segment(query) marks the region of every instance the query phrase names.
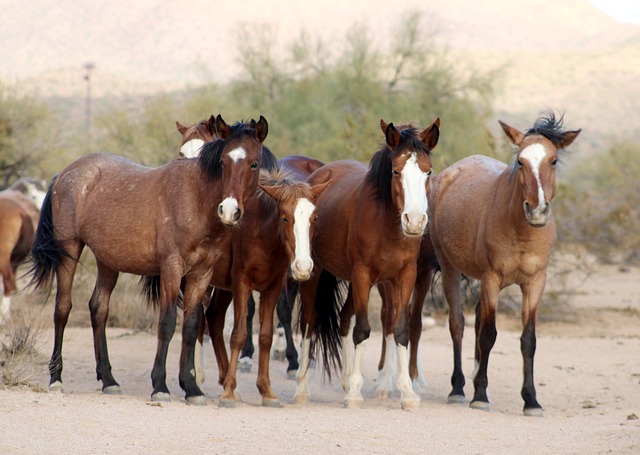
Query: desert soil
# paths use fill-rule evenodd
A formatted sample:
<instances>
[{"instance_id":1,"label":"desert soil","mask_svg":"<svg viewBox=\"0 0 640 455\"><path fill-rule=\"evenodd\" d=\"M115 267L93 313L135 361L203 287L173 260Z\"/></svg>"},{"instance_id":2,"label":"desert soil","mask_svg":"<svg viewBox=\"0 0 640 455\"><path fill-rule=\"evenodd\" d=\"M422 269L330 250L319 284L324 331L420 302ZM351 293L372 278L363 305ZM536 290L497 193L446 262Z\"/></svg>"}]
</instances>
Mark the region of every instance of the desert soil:
<instances>
[{"instance_id":1,"label":"desert soil","mask_svg":"<svg viewBox=\"0 0 640 455\"><path fill-rule=\"evenodd\" d=\"M472 396L473 330L468 326L463 350L467 403L463 405L446 404L452 364L451 343L443 317L422 333L421 352L428 388L417 411L401 411L398 394L388 399L375 398L374 388L381 335L374 331L366 347L364 401L361 409L344 409L339 377L327 382L319 368L313 373L311 403L304 405L293 404L295 381L287 380L284 362L271 361L271 381L284 406L279 409L263 409L255 383L256 364L252 373L240 373L238 387L242 401L233 409L218 408L217 401L222 389L217 383L217 370L212 349L205 349L206 383L202 386L208 403L205 407L187 406L177 380L180 334L174 337L168 359L168 381L173 401L159 405L150 402L150 372L157 342L153 333L114 328L108 329L109 349L115 377L122 386L122 396L103 395L95 378L91 328L71 326L64 335L64 393L48 393L47 359L52 349L51 303L39 311L48 321L39 336L38 354L11 368L22 369L25 379L23 386L0 386L0 454L150 454L207 452L221 454L254 453L368 453L561 454L640 454L640 269L602 267L579 286L579 291L558 320L539 319L535 377L539 400L544 408L544 418L523 417L521 396L522 364L519 348L519 320L502 314L498 321L498 337L489 364L490 413L469 409L467 400ZM0 340L5 339L10 327L0 328Z\"/></svg>"}]
</instances>

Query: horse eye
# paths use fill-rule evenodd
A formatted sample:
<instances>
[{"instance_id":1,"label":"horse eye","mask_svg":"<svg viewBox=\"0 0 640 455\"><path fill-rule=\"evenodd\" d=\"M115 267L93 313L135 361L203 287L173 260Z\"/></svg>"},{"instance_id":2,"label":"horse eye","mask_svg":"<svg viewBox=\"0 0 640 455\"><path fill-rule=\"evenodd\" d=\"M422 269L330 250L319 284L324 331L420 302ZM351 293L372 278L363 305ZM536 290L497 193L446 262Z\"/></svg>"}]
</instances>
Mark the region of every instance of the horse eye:
<instances>
[{"instance_id":1,"label":"horse eye","mask_svg":"<svg viewBox=\"0 0 640 455\"><path fill-rule=\"evenodd\" d=\"M399 176L400 174L400 172L394 169L392 171L393 176Z\"/></svg>"},{"instance_id":2,"label":"horse eye","mask_svg":"<svg viewBox=\"0 0 640 455\"><path fill-rule=\"evenodd\" d=\"M282 220L284 223L288 223L289 221L287 217L285 215L284 217L283 215Z\"/></svg>"},{"instance_id":3,"label":"horse eye","mask_svg":"<svg viewBox=\"0 0 640 455\"><path fill-rule=\"evenodd\" d=\"M518 167L522 167L523 165L523 164L518 158L517 163Z\"/></svg>"},{"instance_id":4,"label":"horse eye","mask_svg":"<svg viewBox=\"0 0 640 455\"><path fill-rule=\"evenodd\" d=\"M432 175L432 171L433 172L431 168L427 173L427 177L428 176Z\"/></svg>"},{"instance_id":5,"label":"horse eye","mask_svg":"<svg viewBox=\"0 0 640 455\"><path fill-rule=\"evenodd\" d=\"M223 168L224 166L224 164L222 160L220 160L219 163L220 168Z\"/></svg>"},{"instance_id":6,"label":"horse eye","mask_svg":"<svg viewBox=\"0 0 640 455\"><path fill-rule=\"evenodd\" d=\"M256 161L257 162L253 162L251 165L251 169L257 169L258 167L258 162Z\"/></svg>"},{"instance_id":7,"label":"horse eye","mask_svg":"<svg viewBox=\"0 0 640 455\"><path fill-rule=\"evenodd\" d=\"M555 159L551 162L551 163L552 166L556 166L557 165L557 161L559 160Z\"/></svg>"}]
</instances>

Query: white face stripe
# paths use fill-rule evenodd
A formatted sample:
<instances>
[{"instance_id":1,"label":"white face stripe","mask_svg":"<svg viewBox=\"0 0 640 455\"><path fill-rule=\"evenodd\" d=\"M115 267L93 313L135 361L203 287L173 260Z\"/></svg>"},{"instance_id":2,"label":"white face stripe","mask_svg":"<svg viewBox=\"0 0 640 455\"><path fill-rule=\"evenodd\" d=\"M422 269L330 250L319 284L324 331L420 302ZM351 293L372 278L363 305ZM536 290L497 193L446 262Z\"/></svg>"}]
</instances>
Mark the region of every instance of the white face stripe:
<instances>
[{"instance_id":1,"label":"white face stripe","mask_svg":"<svg viewBox=\"0 0 640 455\"><path fill-rule=\"evenodd\" d=\"M294 262L299 261L311 261L311 251L309 235L310 225L310 218L315 209L315 205L305 198L300 198L297 202L294 212L293 226L295 242L295 255Z\"/></svg>"},{"instance_id":2,"label":"white face stripe","mask_svg":"<svg viewBox=\"0 0 640 455\"><path fill-rule=\"evenodd\" d=\"M241 147L235 149L228 153L228 156L232 159L234 163L236 163L240 160L246 158L246 154L245 150Z\"/></svg>"},{"instance_id":3,"label":"white face stripe","mask_svg":"<svg viewBox=\"0 0 640 455\"><path fill-rule=\"evenodd\" d=\"M416 152L412 152L410 157L405 164L402 173L402 183L404 194L404 213L420 216L427 213L428 207L428 202L426 192L426 182L428 177L427 173L422 171L418 164Z\"/></svg>"},{"instance_id":4,"label":"white face stripe","mask_svg":"<svg viewBox=\"0 0 640 455\"><path fill-rule=\"evenodd\" d=\"M520 154L520 159L528 161L531 167L533 174L538 186L538 208L541 208L545 202L545 197L540 178L540 166L546 155L543 145L539 144L533 144L526 147Z\"/></svg>"},{"instance_id":5,"label":"white face stripe","mask_svg":"<svg viewBox=\"0 0 640 455\"><path fill-rule=\"evenodd\" d=\"M201 147L206 143L200 139L192 139L181 146L180 151L183 156L187 158L194 158L199 156Z\"/></svg>"}]
</instances>

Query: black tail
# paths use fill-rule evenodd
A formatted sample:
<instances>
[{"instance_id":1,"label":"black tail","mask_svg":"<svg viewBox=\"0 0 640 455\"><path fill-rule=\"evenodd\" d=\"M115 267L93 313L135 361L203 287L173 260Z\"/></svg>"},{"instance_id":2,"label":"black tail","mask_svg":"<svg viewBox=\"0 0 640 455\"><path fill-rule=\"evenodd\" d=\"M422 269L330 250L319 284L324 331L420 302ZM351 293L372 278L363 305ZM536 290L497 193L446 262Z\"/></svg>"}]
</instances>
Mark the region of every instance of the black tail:
<instances>
[{"instance_id":1,"label":"black tail","mask_svg":"<svg viewBox=\"0 0 640 455\"><path fill-rule=\"evenodd\" d=\"M56 273L61 264L62 257L66 256L70 257L55 239L52 212L51 198L53 182L46 195L41 208L40 217L34 241L31 252L31 260L32 264L27 274L32 276L29 286L35 289L44 289L50 293Z\"/></svg>"},{"instance_id":2,"label":"black tail","mask_svg":"<svg viewBox=\"0 0 640 455\"><path fill-rule=\"evenodd\" d=\"M310 353L314 358L318 358L318 351L322 353L324 370L330 380L332 370L338 371L342 368L341 359L340 310L345 300L344 293L347 284L339 281L334 275L323 269L319 279L314 304L316 318L312 337L310 341Z\"/></svg>"},{"instance_id":3,"label":"black tail","mask_svg":"<svg viewBox=\"0 0 640 455\"><path fill-rule=\"evenodd\" d=\"M156 310L157 310L160 304L160 286L161 280L159 275L154 276L141 276L139 282L140 291L149 306ZM178 308L183 308L183 295L181 290L178 295L177 304Z\"/></svg>"}]
</instances>

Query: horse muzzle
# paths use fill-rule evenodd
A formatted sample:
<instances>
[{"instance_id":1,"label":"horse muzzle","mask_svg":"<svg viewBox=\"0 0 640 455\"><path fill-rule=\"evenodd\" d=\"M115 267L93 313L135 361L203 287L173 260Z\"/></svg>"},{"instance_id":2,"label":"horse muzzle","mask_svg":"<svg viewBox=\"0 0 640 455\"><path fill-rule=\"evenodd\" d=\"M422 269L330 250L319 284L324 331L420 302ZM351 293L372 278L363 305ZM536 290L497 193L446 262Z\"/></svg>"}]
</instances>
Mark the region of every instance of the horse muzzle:
<instances>
[{"instance_id":1,"label":"horse muzzle","mask_svg":"<svg viewBox=\"0 0 640 455\"><path fill-rule=\"evenodd\" d=\"M411 216L408 212L402 213L401 221L402 229L405 236L410 237L421 237L424 233L424 231L428 223L428 218L427 214L423 212L419 214Z\"/></svg>"},{"instance_id":2,"label":"horse muzzle","mask_svg":"<svg viewBox=\"0 0 640 455\"><path fill-rule=\"evenodd\" d=\"M292 263L291 267L292 277L297 281L305 281L309 279L313 270L314 264L311 259L297 259Z\"/></svg>"},{"instance_id":3,"label":"horse muzzle","mask_svg":"<svg viewBox=\"0 0 640 455\"><path fill-rule=\"evenodd\" d=\"M218 206L217 213L222 223L226 225L233 226L237 225L241 218L243 213L241 208L239 208L237 200L235 198L231 198L227 197Z\"/></svg>"},{"instance_id":4,"label":"horse muzzle","mask_svg":"<svg viewBox=\"0 0 640 455\"><path fill-rule=\"evenodd\" d=\"M526 201L523 204L526 221L533 227L544 227L547 223L549 219L551 211L550 208L551 207L549 202L545 201L544 204L534 208Z\"/></svg>"}]
</instances>

